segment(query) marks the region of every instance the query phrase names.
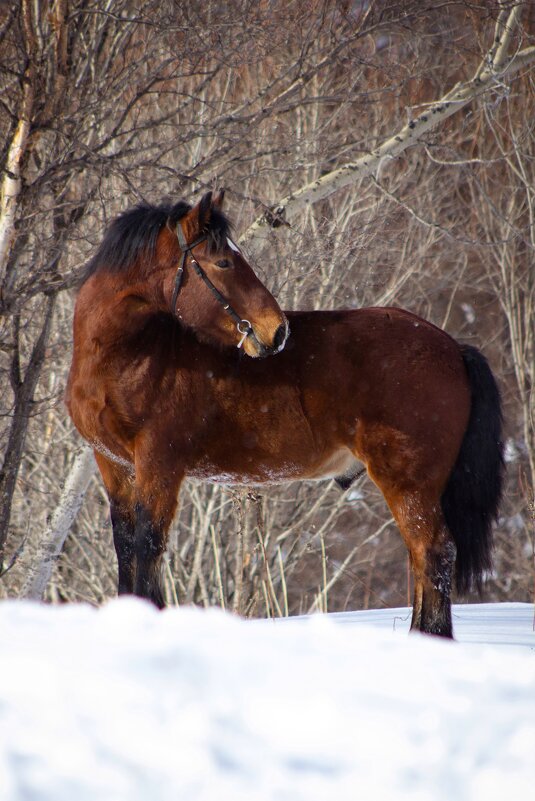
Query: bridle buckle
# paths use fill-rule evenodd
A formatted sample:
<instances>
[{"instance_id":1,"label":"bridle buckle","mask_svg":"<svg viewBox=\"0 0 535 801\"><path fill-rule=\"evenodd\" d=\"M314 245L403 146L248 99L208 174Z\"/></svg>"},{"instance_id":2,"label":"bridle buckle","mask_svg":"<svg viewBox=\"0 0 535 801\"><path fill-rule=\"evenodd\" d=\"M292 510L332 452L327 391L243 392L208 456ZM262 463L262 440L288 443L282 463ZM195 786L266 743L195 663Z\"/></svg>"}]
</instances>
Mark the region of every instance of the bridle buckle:
<instances>
[{"instance_id":1,"label":"bridle buckle","mask_svg":"<svg viewBox=\"0 0 535 801\"><path fill-rule=\"evenodd\" d=\"M244 319L237 323L237 330L242 336L239 343L238 342L237 348L240 349L245 341L247 337L253 330L251 323L247 320ZM243 331L241 325L246 326Z\"/></svg>"}]
</instances>

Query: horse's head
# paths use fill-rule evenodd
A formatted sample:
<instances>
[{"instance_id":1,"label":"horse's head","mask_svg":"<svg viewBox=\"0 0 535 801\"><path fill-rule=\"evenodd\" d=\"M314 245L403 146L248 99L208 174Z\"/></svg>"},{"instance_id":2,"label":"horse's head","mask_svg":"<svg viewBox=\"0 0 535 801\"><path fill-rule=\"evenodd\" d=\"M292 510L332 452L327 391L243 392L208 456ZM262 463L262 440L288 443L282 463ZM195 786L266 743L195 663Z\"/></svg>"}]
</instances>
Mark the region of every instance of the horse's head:
<instances>
[{"instance_id":1,"label":"horse's head","mask_svg":"<svg viewBox=\"0 0 535 801\"><path fill-rule=\"evenodd\" d=\"M231 238L229 223L221 209L225 192L221 190L214 195L210 192L204 195L200 202L167 227L167 234L174 237L173 248L176 252L178 271L166 281L165 293L172 311L183 324L194 331L201 340L241 348L251 357L260 357L274 354L283 349L288 335L288 322L275 299L256 276L243 254Z\"/></svg>"}]
</instances>

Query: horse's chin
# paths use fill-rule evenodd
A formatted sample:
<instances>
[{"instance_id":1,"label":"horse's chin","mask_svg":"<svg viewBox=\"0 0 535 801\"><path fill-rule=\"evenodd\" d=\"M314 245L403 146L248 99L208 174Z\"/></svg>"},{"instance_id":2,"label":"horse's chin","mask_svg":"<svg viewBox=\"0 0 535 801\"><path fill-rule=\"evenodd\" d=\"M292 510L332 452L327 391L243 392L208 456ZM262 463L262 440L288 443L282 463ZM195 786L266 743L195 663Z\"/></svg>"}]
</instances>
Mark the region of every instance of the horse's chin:
<instances>
[{"instance_id":1,"label":"horse's chin","mask_svg":"<svg viewBox=\"0 0 535 801\"><path fill-rule=\"evenodd\" d=\"M225 342L213 335L198 329L190 328L199 342L224 351L231 351L237 348L239 353L253 359L264 359L277 354L284 350L287 340L287 336L282 343L272 347L267 346L258 340L254 333L250 333L245 339L239 349L237 343Z\"/></svg>"}]
</instances>

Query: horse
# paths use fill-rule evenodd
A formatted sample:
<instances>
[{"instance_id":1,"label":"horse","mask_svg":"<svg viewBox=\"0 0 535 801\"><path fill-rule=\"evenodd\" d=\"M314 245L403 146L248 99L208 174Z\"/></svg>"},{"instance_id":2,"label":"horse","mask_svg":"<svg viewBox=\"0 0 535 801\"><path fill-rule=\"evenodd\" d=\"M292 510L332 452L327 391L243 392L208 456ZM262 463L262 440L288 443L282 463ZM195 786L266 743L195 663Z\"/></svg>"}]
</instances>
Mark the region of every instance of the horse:
<instances>
[{"instance_id":1,"label":"horse","mask_svg":"<svg viewBox=\"0 0 535 801\"><path fill-rule=\"evenodd\" d=\"M460 344L442 330L409 311L393 307L327 311L283 311L255 274L233 239L231 224L222 209L224 192L206 193L194 207L187 203L136 206L114 219L86 270L77 297L73 326L73 355L66 392L66 405L76 428L91 445L109 498L114 543L118 562L118 593L133 593L163 608L162 562L181 484L185 477L226 484L260 485L306 479L334 479L346 489L363 465L384 496L408 549L415 584L411 629L452 638L451 593L454 579L459 593L481 587L482 577L491 568L492 524L497 515L503 474L501 401L497 383L484 356L473 346Z\"/></svg>"}]
</instances>

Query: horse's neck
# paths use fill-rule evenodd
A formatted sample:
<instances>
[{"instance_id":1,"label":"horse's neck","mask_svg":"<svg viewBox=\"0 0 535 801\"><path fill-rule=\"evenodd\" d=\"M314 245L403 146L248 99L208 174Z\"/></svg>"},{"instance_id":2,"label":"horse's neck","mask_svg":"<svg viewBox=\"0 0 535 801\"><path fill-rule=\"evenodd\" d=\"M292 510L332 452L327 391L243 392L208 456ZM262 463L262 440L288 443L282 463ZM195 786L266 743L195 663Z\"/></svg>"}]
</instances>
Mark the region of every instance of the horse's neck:
<instances>
[{"instance_id":1,"label":"horse's neck","mask_svg":"<svg viewBox=\"0 0 535 801\"><path fill-rule=\"evenodd\" d=\"M133 284L127 287L115 285L111 280L103 284L83 286L78 299L76 316L80 325L85 331L85 338L96 339L102 344L113 344L135 336L148 325L148 321L163 311L155 300L154 295L144 284Z\"/></svg>"}]
</instances>

